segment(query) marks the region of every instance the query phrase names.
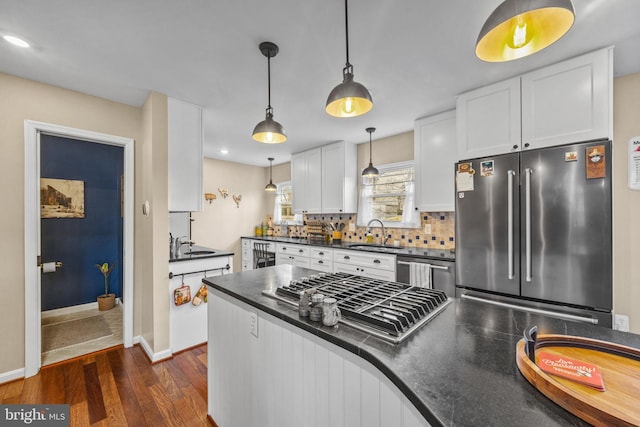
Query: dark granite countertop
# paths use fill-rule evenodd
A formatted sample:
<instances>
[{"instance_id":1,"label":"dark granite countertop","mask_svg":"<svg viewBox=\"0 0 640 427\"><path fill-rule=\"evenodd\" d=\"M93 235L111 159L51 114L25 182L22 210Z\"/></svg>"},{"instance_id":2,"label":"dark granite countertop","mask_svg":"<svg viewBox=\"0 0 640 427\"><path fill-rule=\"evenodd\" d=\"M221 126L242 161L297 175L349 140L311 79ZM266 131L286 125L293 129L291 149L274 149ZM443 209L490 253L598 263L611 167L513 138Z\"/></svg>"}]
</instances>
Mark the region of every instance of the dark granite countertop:
<instances>
[{"instance_id":1,"label":"dark granite countertop","mask_svg":"<svg viewBox=\"0 0 640 427\"><path fill-rule=\"evenodd\" d=\"M232 256L235 254L232 252L226 251L204 247L200 246L192 245L188 247L183 246L183 250L177 255L170 253L170 257L169 262L187 261L208 258L220 257L225 256Z\"/></svg>"},{"instance_id":2,"label":"dark granite countertop","mask_svg":"<svg viewBox=\"0 0 640 427\"><path fill-rule=\"evenodd\" d=\"M243 236L243 238L288 243L292 243L331 248L357 250L369 252L394 254L400 256L448 261L455 261L455 252L451 250L427 248L384 246L373 244L367 244L363 242L345 241L338 243L328 242L318 239L313 239L289 237L269 236L270 237L256 236Z\"/></svg>"},{"instance_id":3,"label":"dark granite countertop","mask_svg":"<svg viewBox=\"0 0 640 427\"><path fill-rule=\"evenodd\" d=\"M313 270L287 265L272 267L204 279L206 283L218 290L356 354L373 364L403 392L431 425L438 426L585 426L589 425L561 408L532 387L520 373L515 362L516 342L522 338L524 330L536 324L540 333L556 333L594 338L640 348L640 335L620 332L604 328L539 315L457 298L442 312L399 345L393 345L342 324L335 328L300 319L296 308L262 295L261 290L274 288L291 280L317 273Z\"/></svg>"}]
</instances>

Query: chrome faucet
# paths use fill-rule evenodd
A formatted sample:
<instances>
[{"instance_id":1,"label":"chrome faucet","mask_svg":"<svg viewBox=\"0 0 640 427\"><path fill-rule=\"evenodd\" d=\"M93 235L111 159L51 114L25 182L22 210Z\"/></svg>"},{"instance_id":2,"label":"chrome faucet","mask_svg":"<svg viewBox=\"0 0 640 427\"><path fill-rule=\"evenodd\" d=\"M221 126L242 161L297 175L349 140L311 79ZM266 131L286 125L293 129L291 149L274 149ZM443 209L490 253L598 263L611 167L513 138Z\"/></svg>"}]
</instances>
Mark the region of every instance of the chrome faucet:
<instances>
[{"instance_id":1,"label":"chrome faucet","mask_svg":"<svg viewBox=\"0 0 640 427\"><path fill-rule=\"evenodd\" d=\"M174 256L179 256L180 254L180 250L182 245L188 244L192 244L192 242L188 241L182 241L182 239L185 239L189 237L187 236L180 236L182 237L177 237L175 238L174 247Z\"/></svg>"},{"instance_id":2,"label":"chrome faucet","mask_svg":"<svg viewBox=\"0 0 640 427\"><path fill-rule=\"evenodd\" d=\"M367 233L371 233L371 225L373 222L377 222L380 224L382 231L382 236L381 241L382 239L382 245L386 245L386 243L389 237L386 235L385 228L383 222L379 219L375 218L370 220L367 224L368 229Z\"/></svg>"}]
</instances>

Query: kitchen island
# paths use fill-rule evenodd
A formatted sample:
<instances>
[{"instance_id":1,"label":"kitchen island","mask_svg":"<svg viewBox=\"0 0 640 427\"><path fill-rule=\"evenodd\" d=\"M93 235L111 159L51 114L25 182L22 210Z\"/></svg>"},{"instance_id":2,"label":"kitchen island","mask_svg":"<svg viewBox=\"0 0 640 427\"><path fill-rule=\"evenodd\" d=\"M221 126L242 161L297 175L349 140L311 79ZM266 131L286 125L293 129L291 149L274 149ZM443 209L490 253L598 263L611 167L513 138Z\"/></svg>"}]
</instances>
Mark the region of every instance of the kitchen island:
<instances>
[{"instance_id":1,"label":"kitchen island","mask_svg":"<svg viewBox=\"0 0 640 427\"><path fill-rule=\"evenodd\" d=\"M318 272L288 265L279 266L205 279L210 288L208 372L209 415L222 427L235 425L314 426L440 426L587 425L542 395L527 382L518 370L515 361L515 348L525 329L537 324L540 333L557 333L605 340L640 348L640 336L466 300L456 300L398 346L341 324L335 328L300 319L296 308L265 296L261 292Z\"/></svg>"}]
</instances>

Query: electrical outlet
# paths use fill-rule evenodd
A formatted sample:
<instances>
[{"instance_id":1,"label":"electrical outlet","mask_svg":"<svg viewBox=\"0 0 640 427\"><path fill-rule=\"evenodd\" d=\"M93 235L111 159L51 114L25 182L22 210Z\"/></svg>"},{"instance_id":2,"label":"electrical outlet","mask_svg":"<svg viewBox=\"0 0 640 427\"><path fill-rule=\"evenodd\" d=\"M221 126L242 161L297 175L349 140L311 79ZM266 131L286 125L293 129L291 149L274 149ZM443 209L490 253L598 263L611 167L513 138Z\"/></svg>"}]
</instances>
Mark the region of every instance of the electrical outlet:
<instances>
[{"instance_id":1,"label":"electrical outlet","mask_svg":"<svg viewBox=\"0 0 640 427\"><path fill-rule=\"evenodd\" d=\"M424 227L424 233L427 234L431 234L432 230L431 229L431 224L425 224Z\"/></svg>"},{"instance_id":2,"label":"electrical outlet","mask_svg":"<svg viewBox=\"0 0 640 427\"><path fill-rule=\"evenodd\" d=\"M250 315L250 333L256 337L257 339L258 335L258 317L257 312L251 312Z\"/></svg>"},{"instance_id":3,"label":"electrical outlet","mask_svg":"<svg viewBox=\"0 0 640 427\"><path fill-rule=\"evenodd\" d=\"M629 319L627 315L622 315L616 314L614 317L614 329L619 331L628 332L629 330Z\"/></svg>"},{"instance_id":4,"label":"electrical outlet","mask_svg":"<svg viewBox=\"0 0 640 427\"><path fill-rule=\"evenodd\" d=\"M355 223L350 222L349 225L348 231L351 232L355 232L356 227Z\"/></svg>"}]
</instances>

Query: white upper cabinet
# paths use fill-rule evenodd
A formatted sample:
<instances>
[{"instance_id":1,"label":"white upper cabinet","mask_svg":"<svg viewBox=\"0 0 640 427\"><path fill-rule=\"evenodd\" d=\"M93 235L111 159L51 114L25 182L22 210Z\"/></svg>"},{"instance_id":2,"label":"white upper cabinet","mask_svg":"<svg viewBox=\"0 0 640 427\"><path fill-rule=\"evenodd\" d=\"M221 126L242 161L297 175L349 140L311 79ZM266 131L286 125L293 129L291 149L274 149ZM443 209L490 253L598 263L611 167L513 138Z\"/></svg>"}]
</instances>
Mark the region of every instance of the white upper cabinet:
<instances>
[{"instance_id":1,"label":"white upper cabinet","mask_svg":"<svg viewBox=\"0 0 640 427\"><path fill-rule=\"evenodd\" d=\"M292 155L291 164L291 171L293 194L293 212L298 213L327 213L356 212L356 171L357 157L356 146L342 142L339 142Z\"/></svg>"},{"instance_id":2,"label":"white upper cabinet","mask_svg":"<svg viewBox=\"0 0 640 427\"><path fill-rule=\"evenodd\" d=\"M417 120L414 129L414 153L416 172L416 186L417 206L420 212L438 212L454 210L454 164L457 158L456 117L456 112L453 110L433 116Z\"/></svg>"},{"instance_id":3,"label":"white upper cabinet","mask_svg":"<svg viewBox=\"0 0 640 427\"><path fill-rule=\"evenodd\" d=\"M203 136L201 107L171 98L168 98L168 170L169 192L169 210L174 212L183 211L201 211L203 196Z\"/></svg>"},{"instance_id":4,"label":"white upper cabinet","mask_svg":"<svg viewBox=\"0 0 640 427\"><path fill-rule=\"evenodd\" d=\"M517 77L459 95L456 104L458 144L458 159L460 160L505 153L519 149L521 137L520 116L520 78Z\"/></svg>"},{"instance_id":5,"label":"white upper cabinet","mask_svg":"<svg viewBox=\"0 0 640 427\"><path fill-rule=\"evenodd\" d=\"M293 198L293 209L294 213L320 213L321 209L321 163L322 153L320 147L300 153L292 155L291 166L291 171Z\"/></svg>"},{"instance_id":6,"label":"white upper cabinet","mask_svg":"<svg viewBox=\"0 0 640 427\"><path fill-rule=\"evenodd\" d=\"M321 148L322 152L322 171L321 208L323 213L329 213L356 212L356 185L357 149L356 145L343 142L337 142Z\"/></svg>"},{"instance_id":7,"label":"white upper cabinet","mask_svg":"<svg viewBox=\"0 0 640 427\"><path fill-rule=\"evenodd\" d=\"M457 99L458 160L503 154L510 152L612 137L613 48L606 48L577 57L501 82L459 95Z\"/></svg>"},{"instance_id":8,"label":"white upper cabinet","mask_svg":"<svg viewBox=\"0 0 640 427\"><path fill-rule=\"evenodd\" d=\"M603 138L611 138L612 114L611 102L612 86L612 62L613 48L606 48L584 55L526 74L522 76L522 144L528 148L538 148Z\"/></svg>"}]
</instances>

